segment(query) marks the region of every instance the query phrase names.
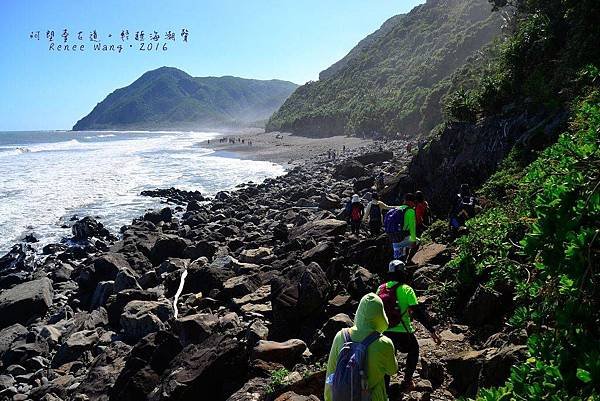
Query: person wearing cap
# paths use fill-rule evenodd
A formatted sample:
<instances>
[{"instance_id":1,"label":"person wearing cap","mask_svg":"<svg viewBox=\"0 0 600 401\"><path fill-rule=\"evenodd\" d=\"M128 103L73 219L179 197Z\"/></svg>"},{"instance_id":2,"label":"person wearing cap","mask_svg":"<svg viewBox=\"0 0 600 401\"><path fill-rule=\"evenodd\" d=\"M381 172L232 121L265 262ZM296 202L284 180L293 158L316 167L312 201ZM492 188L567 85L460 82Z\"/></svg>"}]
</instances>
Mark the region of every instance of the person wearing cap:
<instances>
[{"instance_id":1,"label":"person wearing cap","mask_svg":"<svg viewBox=\"0 0 600 401\"><path fill-rule=\"evenodd\" d=\"M388 316L392 315L392 312L399 313L401 317L398 324L385 330L385 335L389 337L393 342L396 349L403 353L407 353L407 358L404 373L404 377L401 386L401 391L410 391L414 386L412 378L414 372L419 358L419 346L411 320L412 316L418 321L429 331L432 338L436 344L440 344L441 340L432 324L428 315L424 308L419 304L415 293L412 287L407 284L408 278L404 263L399 260L392 260L388 265L387 281L380 286L377 291L377 295L383 296L384 292L395 294L397 310L390 312L386 306L386 312ZM386 385L389 390L389 376L386 380Z\"/></svg>"},{"instance_id":2,"label":"person wearing cap","mask_svg":"<svg viewBox=\"0 0 600 401\"><path fill-rule=\"evenodd\" d=\"M364 205L361 203L359 194L355 194L352 196L351 203L349 209L349 221L351 228L351 232L357 236L359 235L361 223L364 215Z\"/></svg>"}]
</instances>

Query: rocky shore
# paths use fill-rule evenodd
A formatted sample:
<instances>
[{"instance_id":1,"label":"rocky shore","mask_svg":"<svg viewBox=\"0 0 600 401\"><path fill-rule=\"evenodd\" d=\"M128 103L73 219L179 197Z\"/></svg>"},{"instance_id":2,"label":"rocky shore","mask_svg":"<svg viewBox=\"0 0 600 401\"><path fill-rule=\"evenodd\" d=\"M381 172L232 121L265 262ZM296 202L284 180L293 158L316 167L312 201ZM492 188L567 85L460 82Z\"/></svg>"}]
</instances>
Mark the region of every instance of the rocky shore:
<instances>
[{"instance_id":1,"label":"rocky shore","mask_svg":"<svg viewBox=\"0 0 600 401\"><path fill-rule=\"evenodd\" d=\"M163 197L171 206L146 214L121 229L120 234L108 232L101 223L88 216L74 223L72 241L44 246L42 255L34 255L29 244L17 244L0 261L0 400L126 400L297 401L322 399L324 365L334 333L350 324L361 296L376 289L391 255L385 237L350 236L340 217L344 200L356 192L367 193L380 169L394 178L408 162L402 141L352 147L334 163L321 154L288 171L286 175L257 184L249 183L232 192L221 192L206 200L201 194L173 189L153 191L147 195ZM501 332L475 333L468 325L480 328L487 324L490 315L499 314L499 295L481 288L470 299L462 325L447 317L434 314L444 342L437 348L421 326L417 329L421 352L416 389L403 398L413 400L449 400L503 380L513 362L524 353L524 333ZM436 300L435 283L443 282L451 250L442 244L428 244L413 259L413 281L421 302L431 306Z\"/></svg>"}]
</instances>

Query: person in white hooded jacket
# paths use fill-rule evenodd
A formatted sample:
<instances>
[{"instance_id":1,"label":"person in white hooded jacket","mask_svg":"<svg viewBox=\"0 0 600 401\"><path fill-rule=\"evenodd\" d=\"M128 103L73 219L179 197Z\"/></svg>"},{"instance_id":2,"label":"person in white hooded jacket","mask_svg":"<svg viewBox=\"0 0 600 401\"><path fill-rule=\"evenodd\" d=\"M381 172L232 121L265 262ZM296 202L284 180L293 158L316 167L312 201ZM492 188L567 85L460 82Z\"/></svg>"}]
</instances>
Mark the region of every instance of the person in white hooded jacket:
<instances>
[{"instance_id":1,"label":"person in white hooded jacket","mask_svg":"<svg viewBox=\"0 0 600 401\"><path fill-rule=\"evenodd\" d=\"M367 223L372 236L376 236L380 234L383 223L383 219L384 211L389 210L397 206L390 206L379 200L379 195L374 191L371 196L371 200L367 206L363 217L363 221Z\"/></svg>"}]
</instances>

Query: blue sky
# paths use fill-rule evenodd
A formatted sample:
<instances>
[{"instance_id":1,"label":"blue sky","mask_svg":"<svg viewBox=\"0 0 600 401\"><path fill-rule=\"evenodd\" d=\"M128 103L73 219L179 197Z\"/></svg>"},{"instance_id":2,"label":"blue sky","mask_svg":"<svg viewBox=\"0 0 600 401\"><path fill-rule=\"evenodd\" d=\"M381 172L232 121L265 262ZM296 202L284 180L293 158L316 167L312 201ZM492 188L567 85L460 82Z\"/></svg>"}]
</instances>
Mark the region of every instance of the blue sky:
<instances>
[{"instance_id":1,"label":"blue sky","mask_svg":"<svg viewBox=\"0 0 600 401\"><path fill-rule=\"evenodd\" d=\"M78 1L56 0L48 1L2 0L0 4L0 90L0 130L68 129L113 90L128 85L146 71L165 65L179 68L194 76L213 76L230 75L260 79L276 78L301 83L318 78L318 73L342 57L362 38L375 30L390 16L407 12L424 0L210 0ZM133 39L136 30L147 33L157 30L161 36L159 43L164 43L163 34L170 30L177 32L176 42L169 42L167 51L138 51L139 43ZM130 38L121 54L93 51L88 33L96 29L101 43L120 43L119 35L124 28L129 30ZM68 43L84 43L86 48L84 52L64 52L50 51L45 31L55 30L55 46L62 43L60 35L65 27L70 32ZM181 41L180 32L183 27L189 31L188 44ZM28 38L31 31L40 31L40 41ZM76 38L78 31L84 31L85 41L79 42ZM110 33L114 36L110 40L106 36Z\"/></svg>"}]
</instances>

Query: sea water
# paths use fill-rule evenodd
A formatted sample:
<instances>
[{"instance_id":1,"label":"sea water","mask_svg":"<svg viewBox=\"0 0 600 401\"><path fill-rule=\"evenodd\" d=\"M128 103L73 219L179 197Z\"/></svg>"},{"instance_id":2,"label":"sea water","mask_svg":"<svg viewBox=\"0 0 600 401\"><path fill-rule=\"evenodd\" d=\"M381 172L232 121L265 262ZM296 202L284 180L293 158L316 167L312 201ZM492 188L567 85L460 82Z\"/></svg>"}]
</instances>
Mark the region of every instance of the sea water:
<instances>
[{"instance_id":1,"label":"sea water","mask_svg":"<svg viewBox=\"0 0 600 401\"><path fill-rule=\"evenodd\" d=\"M239 184L250 181L258 182L284 173L284 167L273 163L225 157L209 149L204 141L218 137L219 133L201 132L176 132L106 131L100 132L38 131L34 132L0 132L0 257L27 234L32 234L41 241L38 246L57 241L70 235L70 228L65 228L72 216L95 216L116 235L121 226L150 209L161 207L160 199L140 196L141 190L174 187L187 190L198 190L208 196L220 191L233 189Z\"/></svg>"}]
</instances>

